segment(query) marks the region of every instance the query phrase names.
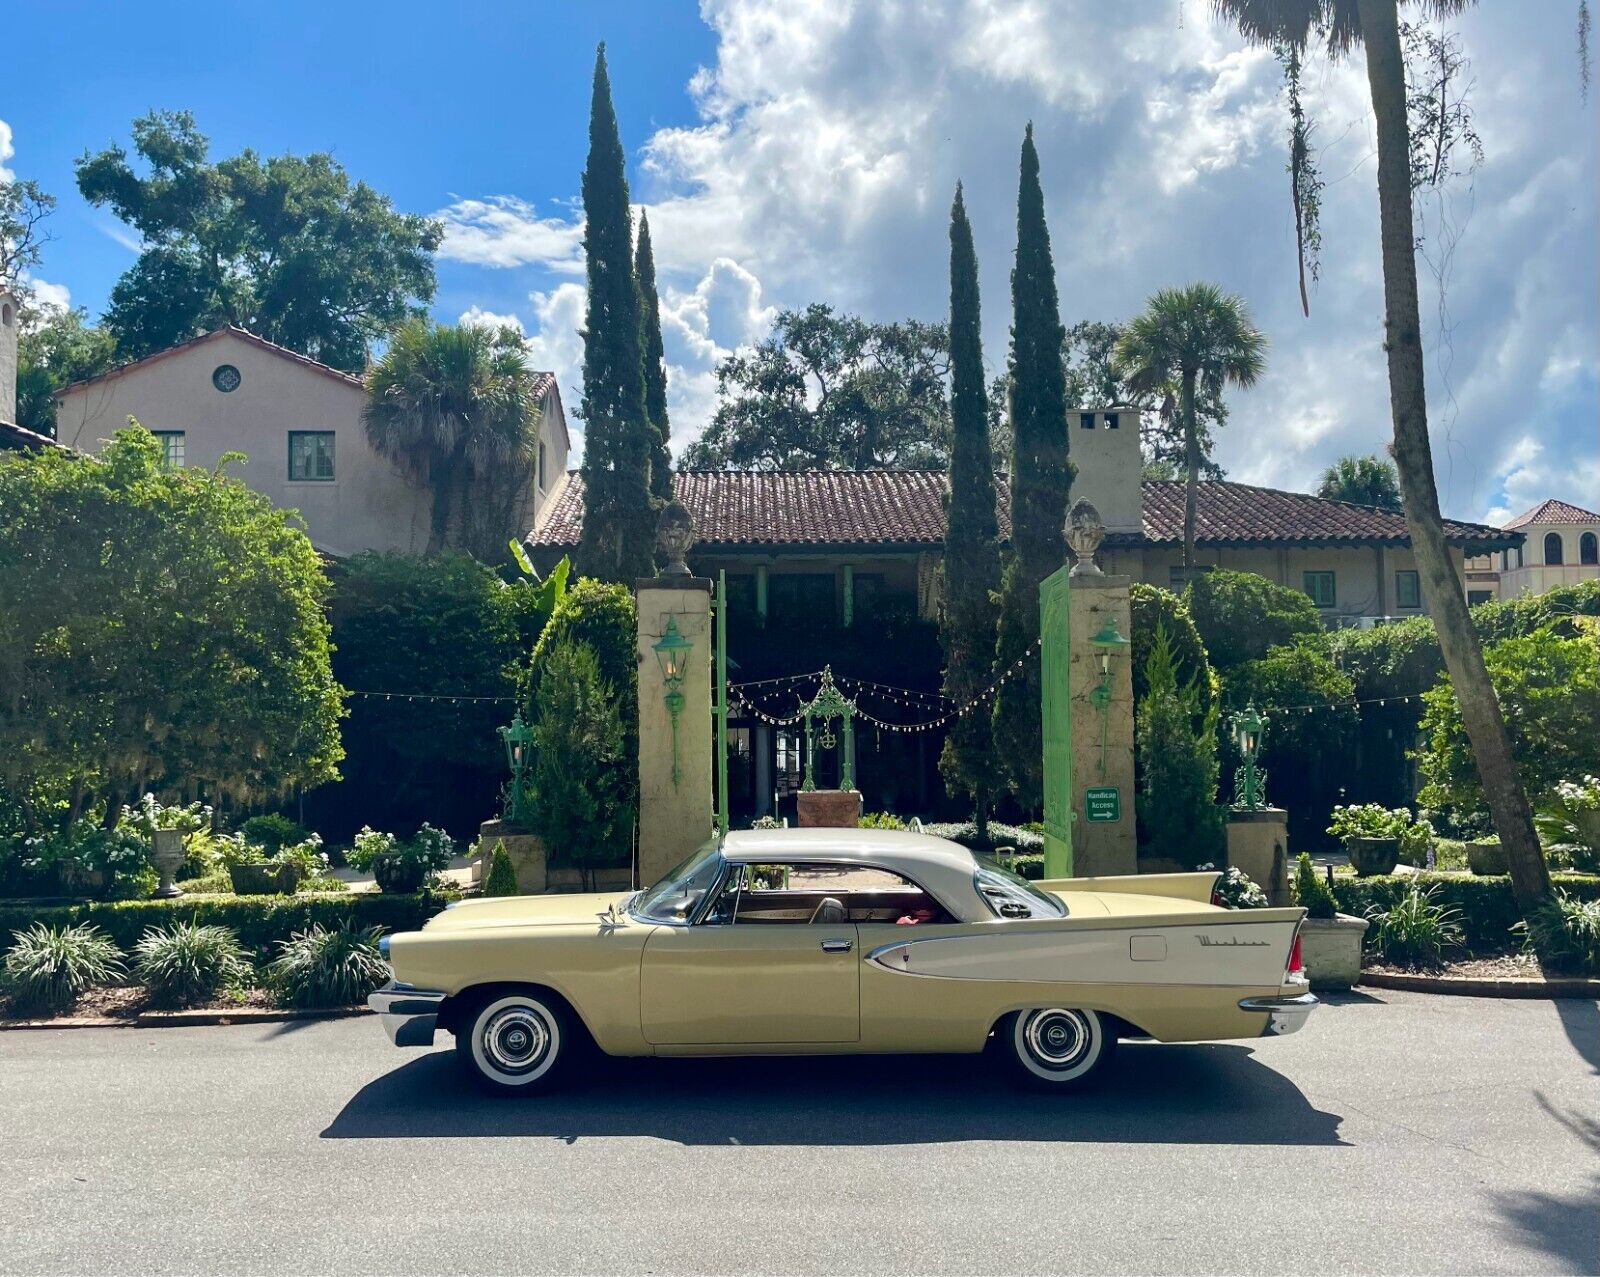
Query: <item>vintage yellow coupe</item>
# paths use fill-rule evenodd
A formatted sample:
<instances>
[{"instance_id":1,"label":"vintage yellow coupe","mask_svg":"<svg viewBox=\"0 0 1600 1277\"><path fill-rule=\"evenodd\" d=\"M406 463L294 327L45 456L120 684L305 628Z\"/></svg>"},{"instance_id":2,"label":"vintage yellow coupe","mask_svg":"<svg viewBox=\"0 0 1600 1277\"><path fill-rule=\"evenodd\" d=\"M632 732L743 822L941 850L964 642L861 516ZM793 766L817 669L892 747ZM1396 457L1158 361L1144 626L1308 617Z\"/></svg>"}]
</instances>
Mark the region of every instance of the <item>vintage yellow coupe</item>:
<instances>
[{"instance_id":1,"label":"vintage yellow coupe","mask_svg":"<svg viewBox=\"0 0 1600 1277\"><path fill-rule=\"evenodd\" d=\"M1104 1074L1119 1037L1180 1041L1251 1038L1295 1032L1315 1005L1298 958L1301 908L1228 910L1210 903L1216 873L1197 873L1029 882L955 843L914 833L847 829L737 831L708 844L647 891L619 895L556 895L485 899L455 904L417 931L392 935L386 949L397 979L369 999L397 1046L429 1046L441 1027L454 1034L457 1056L468 1073L493 1093L526 1095L553 1087L589 1045L616 1056L996 1051L1022 1079L1058 1090L1081 1086Z\"/></svg>"}]
</instances>

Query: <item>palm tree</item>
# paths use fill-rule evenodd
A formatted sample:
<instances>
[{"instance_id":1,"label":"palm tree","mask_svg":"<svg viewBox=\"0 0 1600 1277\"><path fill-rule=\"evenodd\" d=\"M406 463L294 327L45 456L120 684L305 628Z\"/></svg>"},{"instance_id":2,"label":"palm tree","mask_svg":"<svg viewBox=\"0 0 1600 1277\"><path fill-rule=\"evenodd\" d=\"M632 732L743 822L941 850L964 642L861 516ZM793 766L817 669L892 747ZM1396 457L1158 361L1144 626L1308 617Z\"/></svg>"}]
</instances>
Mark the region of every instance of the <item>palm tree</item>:
<instances>
[{"instance_id":1,"label":"palm tree","mask_svg":"<svg viewBox=\"0 0 1600 1277\"><path fill-rule=\"evenodd\" d=\"M515 508L500 495L521 489L536 458L541 409L535 394L536 375L527 363L521 337L513 330L470 325L451 327L416 318L399 327L368 379L368 402L362 413L367 435L376 451L427 483L433 492L427 554L436 555L449 544L462 545L460 513L470 484L485 483L502 504ZM498 529L493 537L469 537L467 547L482 556L494 553L513 529Z\"/></svg>"},{"instance_id":2,"label":"palm tree","mask_svg":"<svg viewBox=\"0 0 1600 1277\"><path fill-rule=\"evenodd\" d=\"M1348 455L1340 458L1324 470L1317 491L1319 497L1397 511L1403 508L1394 464L1380 457Z\"/></svg>"},{"instance_id":3,"label":"palm tree","mask_svg":"<svg viewBox=\"0 0 1600 1277\"><path fill-rule=\"evenodd\" d=\"M1186 569L1194 568L1197 488L1202 458L1196 411L1197 388L1217 396L1225 383L1243 387L1254 385L1263 371L1267 339L1253 324L1242 299L1204 282L1158 291L1147 302L1145 311L1127 324L1115 347L1114 368L1133 394L1158 394L1176 389L1185 448L1186 481L1183 564Z\"/></svg>"},{"instance_id":4,"label":"palm tree","mask_svg":"<svg viewBox=\"0 0 1600 1277\"><path fill-rule=\"evenodd\" d=\"M1444 536L1429 439L1417 277L1405 68L1399 31L1398 0L1213 0L1214 10L1253 43L1303 50L1313 37L1325 41L1330 57L1340 57L1362 43L1376 126L1381 255L1385 296L1384 346L1389 376L1394 459L1423 599L1433 619L1496 830L1507 852L1514 893L1525 916L1550 898L1551 881L1533 824L1531 808L1514 762L1509 734L1483 659L1480 640L1471 623L1464 591ZM1420 0L1415 6L1427 18L1460 14L1473 0Z\"/></svg>"}]
</instances>

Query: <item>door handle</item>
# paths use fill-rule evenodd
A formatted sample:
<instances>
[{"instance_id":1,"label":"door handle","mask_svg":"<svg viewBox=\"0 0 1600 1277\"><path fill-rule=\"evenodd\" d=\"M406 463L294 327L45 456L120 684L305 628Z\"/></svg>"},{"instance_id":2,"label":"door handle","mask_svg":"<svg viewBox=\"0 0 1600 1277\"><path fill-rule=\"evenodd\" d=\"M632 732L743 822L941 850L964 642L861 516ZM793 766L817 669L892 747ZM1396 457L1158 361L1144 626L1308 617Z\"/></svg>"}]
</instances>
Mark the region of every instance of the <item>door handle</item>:
<instances>
[{"instance_id":1,"label":"door handle","mask_svg":"<svg viewBox=\"0 0 1600 1277\"><path fill-rule=\"evenodd\" d=\"M820 945L822 951L830 953L843 953L851 951L854 942L849 939L824 939Z\"/></svg>"}]
</instances>

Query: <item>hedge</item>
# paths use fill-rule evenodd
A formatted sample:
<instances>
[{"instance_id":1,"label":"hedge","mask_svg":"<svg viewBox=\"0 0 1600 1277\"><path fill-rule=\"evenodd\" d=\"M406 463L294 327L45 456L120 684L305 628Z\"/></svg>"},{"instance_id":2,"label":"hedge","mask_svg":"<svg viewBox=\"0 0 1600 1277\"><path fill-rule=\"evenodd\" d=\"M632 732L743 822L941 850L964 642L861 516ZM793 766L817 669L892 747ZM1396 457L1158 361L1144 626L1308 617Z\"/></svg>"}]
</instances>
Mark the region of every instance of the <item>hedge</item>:
<instances>
[{"instance_id":1,"label":"hedge","mask_svg":"<svg viewBox=\"0 0 1600 1277\"><path fill-rule=\"evenodd\" d=\"M1458 909L1467 947L1472 954L1502 953L1520 946L1519 937L1510 930L1521 918L1507 876L1425 874L1360 877L1335 875L1333 890L1341 912L1365 917L1370 909L1386 910L1404 896L1413 884L1425 889L1435 887L1434 902ZM1580 900L1600 900L1600 875L1556 874L1551 878L1557 888Z\"/></svg>"},{"instance_id":2,"label":"hedge","mask_svg":"<svg viewBox=\"0 0 1600 1277\"><path fill-rule=\"evenodd\" d=\"M9 948L17 933L38 922L53 927L88 923L107 933L123 952L130 951L148 929L180 922L223 925L235 931L242 945L259 961L276 957L278 944L312 925L380 927L386 932L416 929L444 908L445 898L435 894L360 893L351 895L237 896L193 896L174 899L44 905L28 903L0 904L0 949Z\"/></svg>"}]
</instances>

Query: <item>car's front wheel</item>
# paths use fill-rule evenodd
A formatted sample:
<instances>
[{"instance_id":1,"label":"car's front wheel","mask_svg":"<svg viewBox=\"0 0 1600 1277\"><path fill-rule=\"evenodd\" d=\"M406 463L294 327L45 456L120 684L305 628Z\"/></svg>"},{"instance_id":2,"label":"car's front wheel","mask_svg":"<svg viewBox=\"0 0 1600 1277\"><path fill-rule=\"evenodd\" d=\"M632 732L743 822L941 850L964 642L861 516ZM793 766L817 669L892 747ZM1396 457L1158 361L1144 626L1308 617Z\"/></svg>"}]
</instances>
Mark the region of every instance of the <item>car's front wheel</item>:
<instances>
[{"instance_id":1,"label":"car's front wheel","mask_svg":"<svg viewBox=\"0 0 1600 1277\"><path fill-rule=\"evenodd\" d=\"M543 991L501 989L478 999L462 1018L456 1032L456 1058L467 1074L483 1089L500 1096L527 1095L553 1090L565 1080L568 1065L577 1046L569 1015L559 1001Z\"/></svg>"},{"instance_id":2,"label":"car's front wheel","mask_svg":"<svg viewBox=\"0 0 1600 1277\"><path fill-rule=\"evenodd\" d=\"M1061 1091L1087 1088L1102 1079L1117 1044L1115 1033L1100 1012L1085 1009L1050 1007L1024 1010L1014 1014L995 1036L1019 1079L1042 1089Z\"/></svg>"}]
</instances>

